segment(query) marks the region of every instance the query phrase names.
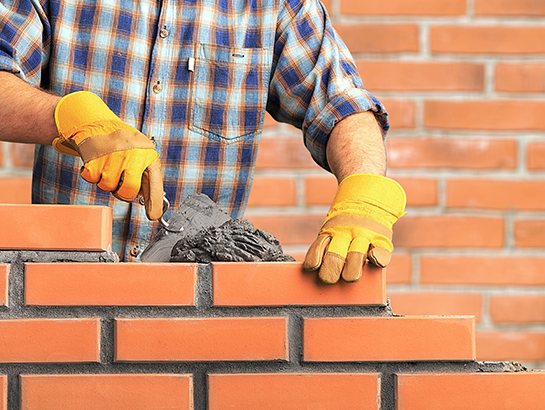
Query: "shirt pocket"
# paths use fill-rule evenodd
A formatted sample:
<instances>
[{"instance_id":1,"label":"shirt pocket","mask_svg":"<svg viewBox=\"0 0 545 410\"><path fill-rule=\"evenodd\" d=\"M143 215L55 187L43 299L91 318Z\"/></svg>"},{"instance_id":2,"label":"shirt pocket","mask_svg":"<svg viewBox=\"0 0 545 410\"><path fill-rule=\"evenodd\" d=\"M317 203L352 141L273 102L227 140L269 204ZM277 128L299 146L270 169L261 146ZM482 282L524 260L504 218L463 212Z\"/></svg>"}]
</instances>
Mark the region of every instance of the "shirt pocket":
<instances>
[{"instance_id":1,"label":"shirt pocket","mask_svg":"<svg viewBox=\"0 0 545 410\"><path fill-rule=\"evenodd\" d=\"M272 49L227 47L207 44L196 44L189 66L194 70L193 83L191 129L210 138L225 141L234 141L259 130L262 126L266 105L272 58Z\"/></svg>"}]
</instances>

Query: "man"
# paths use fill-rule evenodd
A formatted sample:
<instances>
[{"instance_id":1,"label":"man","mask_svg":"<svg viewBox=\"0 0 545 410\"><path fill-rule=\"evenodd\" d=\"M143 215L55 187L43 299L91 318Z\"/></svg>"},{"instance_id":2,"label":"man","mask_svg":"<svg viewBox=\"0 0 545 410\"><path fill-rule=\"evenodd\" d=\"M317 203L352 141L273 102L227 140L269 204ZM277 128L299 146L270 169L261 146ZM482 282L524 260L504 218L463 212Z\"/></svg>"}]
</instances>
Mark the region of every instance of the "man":
<instances>
[{"instance_id":1,"label":"man","mask_svg":"<svg viewBox=\"0 0 545 410\"><path fill-rule=\"evenodd\" d=\"M384 177L386 165L383 135L387 129L387 115L380 103L364 89L350 54L334 30L323 6L316 0L186 0L178 2L100 1L28 0L3 0L0 11L0 136L2 140L37 144L33 180L33 203L107 204L114 209L114 249L124 261L135 261L157 229L156 219L161 215L163 190L174 209L191 193L204 192L233 217L242 216L249 193L265 110L278 120L302 128L305 144L318 164L334 173L340 182L338 194L316 241L310 248L304 266L310 270L318 270L321 280L330 283L359 280L366 259L382 267L390 261L392 224L402 215L406 198L399 184ZM136 195L140 193L144 200L144 207Z\"/></svg>"}]
</instances>

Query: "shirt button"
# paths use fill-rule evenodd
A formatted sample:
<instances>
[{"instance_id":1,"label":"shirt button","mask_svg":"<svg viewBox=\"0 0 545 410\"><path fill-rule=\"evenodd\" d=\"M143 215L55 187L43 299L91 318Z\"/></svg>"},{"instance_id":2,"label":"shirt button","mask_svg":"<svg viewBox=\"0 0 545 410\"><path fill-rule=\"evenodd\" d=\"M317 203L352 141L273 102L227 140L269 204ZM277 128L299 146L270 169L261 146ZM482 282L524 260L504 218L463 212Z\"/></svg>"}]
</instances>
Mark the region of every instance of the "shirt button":
<instances>
[{"instance_id":1,"label":"shirt button","mask_svg":"<svg viewBox=\"0 0 545 410\"><path fill-rule=\"evenodd\" d=\"M139 249L136 245L135 247L131 248L130 253L131 256L136 257L137 257L139 253Z\"/></svg>"},{"instance_id":2,"label":"shirt button","mask_svg":"<svg viewBox=\"0 0 545 410\"><path fill-rule=\"evenodd\" d=\"M169 34L168 30L164 28L160 30L159 34L161 38L166 38Z\"/></svg>"},{"instance_id":3,"label":"shirt button","mask_svg":"<svg viewBox=\"0 0 545 410\"><path fill-rule=\"evenodd\" d=\"M162 86L158 83L156 83L153 87L153 92L157 94L161 92L162 90Z\"/></svg>"}]
</instances>

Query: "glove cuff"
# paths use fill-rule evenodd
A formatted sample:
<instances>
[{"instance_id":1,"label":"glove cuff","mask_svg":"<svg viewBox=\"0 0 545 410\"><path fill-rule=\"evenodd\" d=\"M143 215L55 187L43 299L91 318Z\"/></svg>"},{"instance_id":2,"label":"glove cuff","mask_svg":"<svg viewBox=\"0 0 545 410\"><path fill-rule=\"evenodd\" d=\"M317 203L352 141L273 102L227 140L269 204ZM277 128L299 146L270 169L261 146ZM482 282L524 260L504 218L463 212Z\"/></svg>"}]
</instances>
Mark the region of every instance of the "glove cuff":
<instances>
[{"instance_id":1,"label":"glove cuff","mask_svg":"<svg viewBox=\"0 0 545 410\"><path fill-rule=\"evenodd\" d=\"M339 185L332 207L339 203L356 201L368 203L378 207L388 212L398 219L403 216L406 203L406 195L400 184L389 178L378 175L370 174L354 174L343 179Z\"/></svg>"}]
</instances>

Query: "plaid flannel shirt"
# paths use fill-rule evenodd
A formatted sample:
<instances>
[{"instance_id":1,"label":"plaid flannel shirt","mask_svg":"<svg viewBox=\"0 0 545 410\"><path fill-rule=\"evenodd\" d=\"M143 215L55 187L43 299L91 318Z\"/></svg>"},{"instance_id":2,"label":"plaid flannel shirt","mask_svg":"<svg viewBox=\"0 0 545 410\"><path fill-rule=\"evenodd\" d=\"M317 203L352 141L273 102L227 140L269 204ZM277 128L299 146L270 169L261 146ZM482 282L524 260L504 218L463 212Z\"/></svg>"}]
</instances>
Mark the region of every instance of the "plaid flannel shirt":
<instances>
[{"instance_id":1,"label":"plaid flannel shirt","mask_svg":"<svg viewBox=\"0 0 545 410\"><path fill-rule=\"evenodd\" d=\"M315 161L326 170L325 147L331 130L338 121L355 112L374 111L383 128L387 130L387 115L380 103L365 90L347 48L335 32L325 9L318 0L116 0L3 0L0 4L0 70L13 72L32 85L47 88L60 95L82 90L94 91L122 119L154 140L162 161L165 194L175 210L190 193L205 193L234 218L242 216L249 193L264 116L266 110L278 121L289 123L303 130L305 144ZM32 202L41 203L110 205L114 210L113 249L126 261L135 261L158 229L157 222L149 223L139 202L125 203L87 183L79 176L81 159L58 154L51 146L37 145L35 156Z\"/></svg>"}]
</instances>

